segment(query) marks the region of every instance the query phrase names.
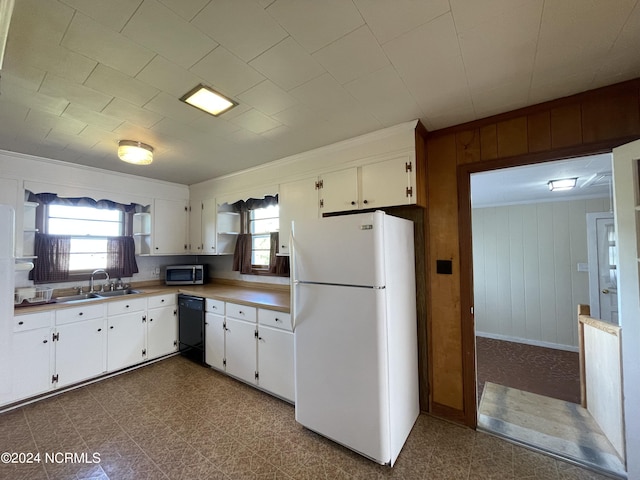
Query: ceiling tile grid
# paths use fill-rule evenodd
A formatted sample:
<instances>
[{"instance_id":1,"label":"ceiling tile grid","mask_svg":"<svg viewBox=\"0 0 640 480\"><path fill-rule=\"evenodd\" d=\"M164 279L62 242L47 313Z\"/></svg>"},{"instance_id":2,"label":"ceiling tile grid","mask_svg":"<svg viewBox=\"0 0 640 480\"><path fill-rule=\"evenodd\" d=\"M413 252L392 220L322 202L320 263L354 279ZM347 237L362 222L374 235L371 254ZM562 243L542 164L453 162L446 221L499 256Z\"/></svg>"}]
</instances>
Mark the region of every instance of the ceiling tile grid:
<instances>
[{"instance_id":1,"label":"ceiling tile grid","mask_svg":"<svg viewBox=\"0 0 640 480\"><path fill-rule=\"evenodd\" d=\"M391 2L374 0L94 0L16 0L0 83L0 148L187 184L198 182L416 118L433 130L640 76L640 0L565 0L561 2L540 0L398 0ZM201 82L240 103L217 119L179 101L180 96ZM143 169L123 164L116 157L117 141L124 138L152 143L157 154L153 164Z\"/></svg>"}]
</instances>

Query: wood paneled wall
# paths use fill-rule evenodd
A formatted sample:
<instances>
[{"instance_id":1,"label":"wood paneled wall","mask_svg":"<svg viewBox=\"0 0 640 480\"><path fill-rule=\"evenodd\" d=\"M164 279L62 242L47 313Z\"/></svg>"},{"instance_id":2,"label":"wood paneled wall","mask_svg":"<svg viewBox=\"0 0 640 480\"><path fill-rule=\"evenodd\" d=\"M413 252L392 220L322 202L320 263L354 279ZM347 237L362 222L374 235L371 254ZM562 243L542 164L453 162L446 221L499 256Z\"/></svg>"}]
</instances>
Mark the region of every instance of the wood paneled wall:
<instances>
[{"instance_id":1,"label":"wood paneled wall","mask_svg":"<svg viewBox=\"0 0 640 480\"><path fill-rule=\"evenodd\" d=\"M609 151L615 146L640 138L640 79L626 82L430 133L427 138L427 180L424 186L428 200L427 261L428 290L427 294L430 407L432 413L475 427L476 419L474 330L472 312L471 223L469 173ZM436 260L453 260L452 274L436 274Z\"/></svg>"},{"instance_id":2,"label":"wood paneled wall","mask_svg":"<svg viewBox=\"0 0 640 480\"><path fill-rule=\"evenodd\" d=\"M578 326L574 316L578 304L589 304L589 272L578 271L577 264L588 262L587 212L609 212L609 199L605 198L571 200L479 208L472 209L474 296L474 312L476 332L524 343L578 350Z\"/></svg>"}]
</instances>

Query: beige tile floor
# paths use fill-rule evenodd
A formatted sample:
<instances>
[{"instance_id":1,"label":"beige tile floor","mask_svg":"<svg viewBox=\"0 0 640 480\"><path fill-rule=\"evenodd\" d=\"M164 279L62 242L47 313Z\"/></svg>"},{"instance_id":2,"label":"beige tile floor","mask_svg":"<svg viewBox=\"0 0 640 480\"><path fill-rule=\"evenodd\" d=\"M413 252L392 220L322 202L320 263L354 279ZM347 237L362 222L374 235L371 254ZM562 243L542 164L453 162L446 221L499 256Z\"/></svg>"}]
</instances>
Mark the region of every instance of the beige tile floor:
<instances>
[{"instance_id":1,"label":"beige tile floor","mask_svg":"<svg viewBox=\"0 0 640 480\"><path fill-rule=\"evenodd\" d=\"M41 463L23 464L0 464L0 479L20 480L61 479L141 480L148 479L352 479L600 479L605 477L485 434L445 422L426 415L420 416L395 466L391 468L380 466L303 428L295 422L293 406L217 373L176 356L164 361L20 408L0 415L0 452L41 452ZM94 453L99 454L99 463L45 461L45 453L61 455L65 451L92 459Z\"/></svg>"}]
</instances>

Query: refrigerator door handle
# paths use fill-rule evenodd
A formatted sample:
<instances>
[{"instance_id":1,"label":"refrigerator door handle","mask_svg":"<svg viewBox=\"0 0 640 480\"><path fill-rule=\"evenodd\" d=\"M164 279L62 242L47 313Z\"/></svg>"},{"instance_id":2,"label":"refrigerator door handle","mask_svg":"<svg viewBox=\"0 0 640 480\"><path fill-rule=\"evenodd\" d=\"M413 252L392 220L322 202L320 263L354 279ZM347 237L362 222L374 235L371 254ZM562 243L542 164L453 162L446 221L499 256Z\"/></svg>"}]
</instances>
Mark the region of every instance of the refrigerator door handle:
<instances>
[{"instance_id":1,"label":"refrigerator door handle","mask_svg":"<svg viewBox=\"0 0 640 480\"><path fill-rule=\"evenodd\" d=\"M292 332L295 332L296 320L296 303L295 299L297 294L297 289L298 281L296 278L296 264L295 241L292 227L290 231L289 241L290 247L290 270L291 282L290 305L290 310L291 328Z\"/></svg>"}]
</instances>

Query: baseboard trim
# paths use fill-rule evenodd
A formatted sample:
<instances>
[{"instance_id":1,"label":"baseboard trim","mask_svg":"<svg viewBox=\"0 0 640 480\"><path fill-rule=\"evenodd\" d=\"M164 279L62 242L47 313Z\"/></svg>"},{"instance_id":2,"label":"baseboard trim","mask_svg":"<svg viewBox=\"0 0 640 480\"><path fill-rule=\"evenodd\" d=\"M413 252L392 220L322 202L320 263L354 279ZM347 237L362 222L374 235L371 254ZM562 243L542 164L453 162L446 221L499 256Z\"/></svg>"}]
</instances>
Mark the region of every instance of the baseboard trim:
<instances>
[{"instance_id":1,"label":"baseboard trim","mask_svg":"<svg viewBox=\"0 0 640 480\"><path fill-rule=\"evenodd\" d=\"M517 343L548 348L559 350L574 352L579 352L579 348L576 346L559 344L535 340L521 338L498 334L476 331L476 336L481 337L512 342Z\"/></svg>"}]
</instances>

